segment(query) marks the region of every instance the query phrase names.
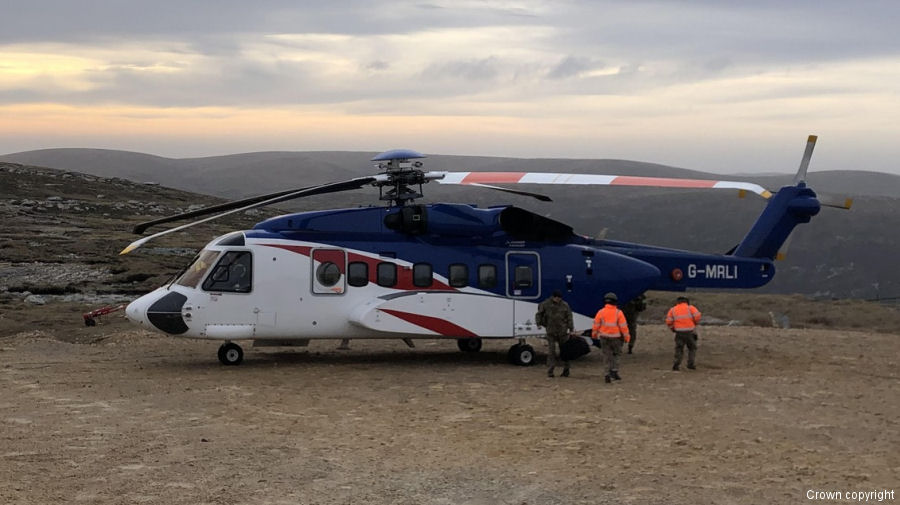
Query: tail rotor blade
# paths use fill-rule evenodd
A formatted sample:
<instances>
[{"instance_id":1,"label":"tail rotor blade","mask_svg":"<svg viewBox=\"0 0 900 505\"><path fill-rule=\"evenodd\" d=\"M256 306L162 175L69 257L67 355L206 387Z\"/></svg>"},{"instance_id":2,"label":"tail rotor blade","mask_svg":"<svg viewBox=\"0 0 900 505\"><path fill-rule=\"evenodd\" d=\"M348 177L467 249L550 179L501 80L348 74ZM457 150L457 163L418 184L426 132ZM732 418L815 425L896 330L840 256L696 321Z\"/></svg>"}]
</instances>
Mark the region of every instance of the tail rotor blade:
<instances>
[{"instance_id":1,"label":"tail rotor blade","mask_svg":"<svg viewBox=\"0 0 900 505\"><path fill-rule=\"evenodd\" d=\"M817 193L817 198L822 206L843 209L850 209L853 203L853 199L848 197L836 195Z\"/></svg>"},{"instance_id":2,"label":"tail rotor blade","mask_svg":"<svg viewBox=\"0 0 900 505\"><path fill-rule=\"evenodd\" d=\"M775 259L781 261L785 260L791 243L795 233L790 233L787 238L779 249L775 256Z\"/></svg>"},{"instance_id":3,"label":"tail rotor blade","mask_svg":"<svg viewBox=\"0 0 900 505\"><path fill-rule=\"evenodd\" d=\"M809 135L804 154L797 173L792 183L795 185L806 180L807 172L810 161L817 139L817 135Z\"/></svg>"}]
</instances>

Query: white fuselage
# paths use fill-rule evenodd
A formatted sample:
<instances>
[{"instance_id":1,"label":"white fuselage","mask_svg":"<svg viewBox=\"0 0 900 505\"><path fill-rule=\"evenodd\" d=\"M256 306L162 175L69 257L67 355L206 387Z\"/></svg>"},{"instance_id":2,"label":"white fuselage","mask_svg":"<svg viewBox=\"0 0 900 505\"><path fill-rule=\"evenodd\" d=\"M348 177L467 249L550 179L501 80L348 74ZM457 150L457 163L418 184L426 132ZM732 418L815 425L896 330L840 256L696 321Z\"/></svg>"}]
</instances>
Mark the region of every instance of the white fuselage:
<instances>
[{"instance_id":1,"label":"white fuselage","mask_svg":"<svg viewBox=\"0 0 900 505\"><path fill-rule=\"evenodd\" d=\"M242 246L220 245L220 238L208 245L188 271L173 282L132 302L125 311L129 319L153 330L185 337L226 340L248 339L277 342L325 338L501 338L543 336L545 331L535 325L534 318L539 300L503 296L473 286L451 287L447 278L434 271L431 287L400 286L386 287L372 279L363 286L359 279L349 279L348 264L368 264L371 270L392 262L400 274L409 276L413 265L400 259L380 257L377 253L335 247L330 245L286 240L248 238ZM239 284L236 267L228 271L225 257L236 257L235 264L248 258L252 258L249 284ZM591 327L591 318L575 313L575 330L582 331Z\"/></svg>"}]
</instances>

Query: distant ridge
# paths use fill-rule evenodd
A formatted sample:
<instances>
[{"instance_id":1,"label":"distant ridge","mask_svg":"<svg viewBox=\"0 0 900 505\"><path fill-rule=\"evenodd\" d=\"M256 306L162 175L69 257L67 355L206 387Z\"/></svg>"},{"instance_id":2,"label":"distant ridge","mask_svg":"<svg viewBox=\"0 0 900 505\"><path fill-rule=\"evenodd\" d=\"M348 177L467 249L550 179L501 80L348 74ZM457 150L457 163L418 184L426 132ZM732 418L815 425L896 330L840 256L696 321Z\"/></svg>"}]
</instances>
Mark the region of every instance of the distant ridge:
<instances>
[{"instance_id":1,"label":"distant ridge","mask_svg":"<svg viewBox=\"0 0 900 505\"><path fill-rule=\"evenodd\" d=\"M325 182L374 173L373 163L369 161L377 152L329 151L270 151L192 158L170 158L128 151L82 148L55 148L0 155L0 161L5 161L74 171L107 177L118 177L141 182L153 181L169 187L225 197L245 196L280 189L286 184L300 186L312 182ZM428 170L493 171L543 171L616 174L662 177L747 180L774 190L792 181L794 167L786 167L783 174L724 175L637 161L606 159L513 158L453 155L429 155L426 161ZM816 171L814 158L809 175L810 185L819 191L852 196L900 196L900 175L866 171Z\"/></svg>"},{"instance_id":2,"label":"distant ridge","mask_svg":"<svg viewBox=\"0 0 900 505\"><path fill-rule=\"evenodd\" d=\"M786 261L778 262L776 279L760 292L801 293L824 297L885 298L900 296L900 270L893 266L900 247L900 198L900 175L857 171L815 171L815 157L808 176L810 187L819 192L854 197L854 207L850 212L824 208L809 225L800 226L795 232ZM432 183L425 188L426 201L453 201L481 205L515 204L571 224L579 234L715 253L728 251L742 238L764 206L764 201L754 196L736 200L736 192L646 189L635 188L533 187L528 189L552 196L554 203L542 203L529 198L477 188L443 187ZM372 174L376 170L370 160L375 152L260 152L198 158L174 159L124 151L64 148L39 150L0 156L0 160L144 182L219 197L235 198ZM774 190L791 182L793 174L741 177L719 175L642 162L617 160L529 159L441 155L434 155L425 160L428 170L469 171L540 171L747 180ZM366 189L335 195L323 195L291 203L292 210L380 205L374 190ZM272 214L285 211L271 208Z\"/></svg>"}]
</instances>

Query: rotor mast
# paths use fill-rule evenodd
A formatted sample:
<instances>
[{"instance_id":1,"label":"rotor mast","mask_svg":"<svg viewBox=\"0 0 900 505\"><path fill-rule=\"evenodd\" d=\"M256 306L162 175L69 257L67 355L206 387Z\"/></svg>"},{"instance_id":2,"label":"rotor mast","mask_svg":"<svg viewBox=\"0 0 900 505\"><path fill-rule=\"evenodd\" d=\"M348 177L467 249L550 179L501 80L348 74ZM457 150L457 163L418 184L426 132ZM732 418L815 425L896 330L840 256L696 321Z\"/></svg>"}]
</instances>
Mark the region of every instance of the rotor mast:
<instances>
[{"instance_id":1,"label":"rotor mast","mask_svg":"<svg viewBox=\"0 0 900 505\"><path fill-rule=\"evenodd\" d=\"M422 185L435 178L431 173L427 174L421 169L423 162L418 160L427 157L416 151L408 149L395 149L376 155L371 161L377 161L376 167L384 172L377 176L373 184L379 188L380 200L390 202L398 206L402 206L415 199L423 197ZM413 188L418 184L418 189Z\"/></svg>"}]
</instances>

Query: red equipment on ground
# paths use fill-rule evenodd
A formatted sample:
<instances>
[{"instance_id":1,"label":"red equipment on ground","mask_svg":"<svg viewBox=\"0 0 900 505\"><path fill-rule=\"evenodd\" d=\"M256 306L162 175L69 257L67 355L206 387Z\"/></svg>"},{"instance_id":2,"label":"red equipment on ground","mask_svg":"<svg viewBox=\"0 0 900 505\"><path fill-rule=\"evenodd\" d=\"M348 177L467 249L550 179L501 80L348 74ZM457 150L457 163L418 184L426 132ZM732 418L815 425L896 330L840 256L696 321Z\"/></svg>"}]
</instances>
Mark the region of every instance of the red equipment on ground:
<instances>
[{"instance_id":1,"label":"red equipment on ground","mask_svg":"<svg viewBox=\"0 0 900 505\"><path fill-rule=\"evenodd\" d=\"M122 304L117 306L106 306L83 314L83 317L85 326L95 326L96 322L95 318L99 318L100 317L116 311L123 310L126 306L126 304Z\"/></svg>"}]
</instances>

